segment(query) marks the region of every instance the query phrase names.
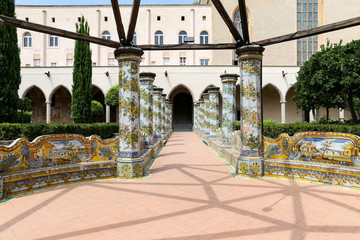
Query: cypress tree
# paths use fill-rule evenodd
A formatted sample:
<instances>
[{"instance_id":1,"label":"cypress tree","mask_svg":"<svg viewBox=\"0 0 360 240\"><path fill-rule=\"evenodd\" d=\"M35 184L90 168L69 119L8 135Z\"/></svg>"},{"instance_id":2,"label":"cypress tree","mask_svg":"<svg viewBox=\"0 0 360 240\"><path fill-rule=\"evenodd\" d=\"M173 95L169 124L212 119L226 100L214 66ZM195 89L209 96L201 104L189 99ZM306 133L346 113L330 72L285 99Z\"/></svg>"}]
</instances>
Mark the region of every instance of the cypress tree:
<instances>
[{"instance_id":1,"label":"cypress tree","mask_svg":"<svg viewBox=\"0 0 360 240\"><path fill-rule=\"evenodd\" d=\"M20 61L18 44L16 28L7 26L4 25L0 30L0 122L17 122L17 112L19 101L18 90L21 82L20 69ZM11 17L15 17L15 7L14 0L0 0L0 14L5 15Z\"/></svg>"},{"instance_id":2,"label":"cypress tree","mask_svg":"<svg viewBox=\"0 0 360 240\"><path fill-rule=\"evenodd\" d=\"M75 123L91 123L92 121L91 103L92 99L91 93L92 91L92 65L90 45L89 42L80 41L76 41L75 45L74 56L73 76L72 97L72 118ZM85 35L89 35L90 29L87 20L86 22L83 15L79 24L76 24L76 32Z\"/></svg>"}]
</instances>

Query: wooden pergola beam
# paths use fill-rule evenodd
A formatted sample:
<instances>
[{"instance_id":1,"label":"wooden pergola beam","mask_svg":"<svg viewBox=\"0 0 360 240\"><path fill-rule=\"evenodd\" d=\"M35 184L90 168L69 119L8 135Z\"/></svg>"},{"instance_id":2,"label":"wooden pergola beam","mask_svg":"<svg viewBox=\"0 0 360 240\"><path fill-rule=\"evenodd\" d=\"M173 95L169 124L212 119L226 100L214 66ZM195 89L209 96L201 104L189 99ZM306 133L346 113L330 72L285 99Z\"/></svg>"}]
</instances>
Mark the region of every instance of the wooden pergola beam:
<instances>
[{"instance_id":1,"label":"wooden pergola beam","mask_svg":"<svg viewBox=\"0 0 360 240\"><path fill-rule=\"evenodd\" d=\"M63 37L75 40L85 41L96 44L113 48L117 48L120 46L118 42L113 41L95 37L85 35L56 28L46 26L16 19L2 15L0 15L0 21L3 21L5 25L30 30L47 34L54 35L61 37Z\"/></svg>"},{"instance_id":2,"label":"wooden pergola beam","mask_svg":"<svg viewBox=\"0 0 360 240\"><path fill-rule=\"evenodd\" d=\"M243 37L245 44L249 44L250 43L249 30L248 22L247 17L246 5L245 0L238 0L239 2L239 8L241 20L242 27Z\"/></svg>"},{"instance_id":3,"label":"wooden pergola beam","mask_svg":"<svg viewBox=\"0 0 360 240\"><path fill-rule=\"evenodd\" d=\"M140 4L140 0L134 0L130 19L129 27L127 36L127 40L128 42L132 42L135 31L135 27L136 27L137 20Z\"/></svg>"},{"instance_id":4,"label":"wooden pergola beam","mask_svg":"<svg viewBox=\"0 0 360 240\"><path fill-rule=\"evenodd\" d=\"M120 44L124 46L125 45L127 45L127 42L125 34L124 28L121 17L120 10L118 2L118 0L111 0L112 6L113 11L118 33Z\"/></svg>"},{"instance_id":5,"label":"wooden pergola beam","mask_svg":"<svg viewBox=\"0 0 360 240\"><path fill-rule=\"evenodd\" d=\"M238 30L234 24L232 20L226 11L220 0L211 0L222 18L229 29L234 38L236 42L240 45L244 44L244 42Z\"/></svg>"},{"instance_id":6,"label":"wooden pergola beam","mask_svg":"<svg viewBox=\"0 0 360 240\"><path fill-rule=\"evenodd\" d=\"M305 30L300 30L296 32L276 37L254 42L251 44L255 44L265 46L276 44L280 43L294 40L302 38L321 34L335 31L351 27L358 26L360 25L360 17L357 17L334 23L329 24L314 28Z\"/></svg>"},{"instance_id":7,"label":"wooden pergola beam","mask_svg":"<svg viewBox=\"0 0 360 240\"><path fill-rule=\"evenodd\" d=\"M4 24L4 22L1 18L0 21L0 30Z\"/></svg>"},{"instance_id":8,"label":"wooden pergola beam","mask_svg":"<svg viewBox=\"0 0 360 240\"><path fill-rule=\"evenodd\" d=\"M234 49L238 48L237 44L235 43L222 43L218 44L179 44L159 45L137 45L136 47L140 48L145 51L167 50L217 50L230 49Z\"/></svg>"}]
</instances>

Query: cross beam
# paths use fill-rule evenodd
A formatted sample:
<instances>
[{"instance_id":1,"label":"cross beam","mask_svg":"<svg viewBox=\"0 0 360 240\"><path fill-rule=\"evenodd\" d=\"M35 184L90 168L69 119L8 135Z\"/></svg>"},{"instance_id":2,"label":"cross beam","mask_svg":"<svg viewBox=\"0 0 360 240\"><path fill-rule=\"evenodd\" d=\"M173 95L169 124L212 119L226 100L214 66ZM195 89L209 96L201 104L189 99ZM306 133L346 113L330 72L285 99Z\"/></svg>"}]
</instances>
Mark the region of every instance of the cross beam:
<instances>
[{"instance_id":1,"label":"cross beam","mask_svg":"<svg viewBox=\"0 0 360 240\"><path fill-rule=\"evenodd\" d=\"M213 3L220 15L223 19L225 23L229 29L235 40L239 45L243 45L244 43L244 42L238 30L234 24L230 17L226 11L220 0L212 0Z\"/></svg>"},{"instance_id":2,"label":"cross beam","mask_svg":"<svg viewBox=\"0 0 360 240\"><path fill-rule=\"evenodd\" d=\"M68 38L75 40L86 41L92 43L101 45L113 48L117 48L119 47L119 43L114 41L104 39L85 35L60 29L46 26L29 22L28 22L13 18L2 15L0 15L0 22L3 21L5 25L16 27L43 33Z\"/></svg>"},{"instance_id":3,"label":"cross beam","mask_svg":"<svg viewBox=\"0 0 360 240\"><path fill-rule=\"evenodd\" d=\"M243 35L244 40L245 44L249 44L250 43L249 30L247 16L246 5L245 0L238 0L239 2L239 8L241 20Z\"/></svg>"},{"instance_id":4,"label":"cross beam","mask_svg":"<svg viewBox=\"0 0 360 240\"><path fill-rule=\"evenodd\" d=\"M127 36L127 40L128 42L132 42L134 34L137 21L138 14L140 5L140 0L134 0L133 5L132 11L130 19L129 27Z\"/></svg>"},{"instance_id":5,"label":"cross beam","mask_svg":"<svg viewBox=\"0 0 360 240\"><path fill-rule=\"evenodd\" d=\"M342 21L333 23L310 29L304 30L300 30L296 32L293 33L280 36L259 41L252 43L255 44L265 46L276 44L280 43L294 40L302 38L321 34L335 31L360 25L360 17L357 17L349 19Z\"/></svg>"},{"instance_id":6,"label":"cross beam","mask_svg":"<svg viewBox=\"0 0 360 240\"><path fill-rule=\"evenodd\" d=\"M221 43L219 44L178 44L158 45L137 45L136 47L140 48L145 51L169 50L214 50L233 49L237 49L238 47L236 43Z\"/></svg>"},{"instance_id":7,"label":"cross beam","mask_svg":"<svg viewBox=\"0 0 360 240\"><path fill-rule=\"evenodd\" d=\"M123 46L128 45L127 42L125 34L124 27L122 21L119 7L118 2L118 0L111 0L112 6L113 11L116 23L117 29L118 34L120 43Z\"/></svg>"}]
</instances>

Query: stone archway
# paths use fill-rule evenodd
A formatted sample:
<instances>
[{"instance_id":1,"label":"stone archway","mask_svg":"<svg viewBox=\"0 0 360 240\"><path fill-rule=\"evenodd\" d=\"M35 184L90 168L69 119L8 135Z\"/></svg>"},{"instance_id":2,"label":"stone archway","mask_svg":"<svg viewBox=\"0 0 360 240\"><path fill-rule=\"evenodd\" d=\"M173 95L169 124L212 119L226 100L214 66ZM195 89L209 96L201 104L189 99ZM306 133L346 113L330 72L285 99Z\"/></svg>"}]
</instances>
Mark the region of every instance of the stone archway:
<instances>
[{"instance_id":1,"label":"stone archway","mask_svg":"<svg viewBox=\"0 0 360 240\"><path fill-rule=\"evenodd\" d=\"M280 99L280 95L276 88L273 85L269 84L262 89L263 107L263 120L272 120L280 123L281 121L281 110Z\"/></svg>"},{"instance_id":2,"label":"stone archway","mask_svg":"<svg viewBox=\"0 0 360 240\"><path fill-rule=\"evenodd\" d=\"M73 121L71 117L71 94L65 87L61 86L58 88L52 93L51 98L51 122L54 123L72 123Z\"/></svg>"},{"instance_id":3,"label":"stone archway","mask_svg":"<svg viewBox=\"0 0 360 240\"><path fill-rule=\"evenodd\" d=\"M31 122L34 123L45 123L46 121L46 111L45 96L41 89L35 86L28 90L28 91L25 96L29 99L30 99L32 108L32 113Z\"/></svg>"},{"instance_id":4,"label":"stone archway","mask_svg":"<svg viewBox=\"0 0 360 240\"><path fill-rule=\"evenodd\" d=\"M102 104L103 108L103 114L100 116L93 117L93 122L105 122L106 120L106 112L105 97L102 91L97 87L93 85L92 88L92 100L94 100Z\"/></svg>"},{"instance_id":5,"label":"stone archway","mask_svg":"<svg viewBox=\"0 0 360 240\"><path fill-rule=\"evenodd\" d=\"M173 90L169 97L169 98L173 105L173 127L175 131L192 131L193 121L193 100L192 96L190 92L186 87L182 86L179 86Z\"/></svg>"},{"instance_id":6,"label":"stone archway","mask_svg":"<svg viewBox=\"0 0 360 240\"><path fill-rule=\"evenodd\" d=\"M286 121L287 123L300 122L302 121L302 110L296 108L296 105L292 98L295 94L294 89L294 87L292 87L287 91L286 96Z\"/></svg>"}]
</instances>

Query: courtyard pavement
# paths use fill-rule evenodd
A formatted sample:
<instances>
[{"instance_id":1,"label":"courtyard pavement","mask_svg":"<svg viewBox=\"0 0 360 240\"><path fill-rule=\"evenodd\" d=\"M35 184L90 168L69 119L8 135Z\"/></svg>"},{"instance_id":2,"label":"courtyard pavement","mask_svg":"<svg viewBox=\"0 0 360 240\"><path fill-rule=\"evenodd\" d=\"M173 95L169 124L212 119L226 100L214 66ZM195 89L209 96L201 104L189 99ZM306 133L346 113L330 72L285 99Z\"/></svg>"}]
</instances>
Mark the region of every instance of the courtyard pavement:
<instances>
[{"instance_id":1,"label":"courtyard pavement","mask_svg":"<svg viewBox=\"0 0 360 240\"><path fill-rule=\"evenodd\" d=\"M347 239L360 240L360 193L348 190L315 184L276 179L252 179L229 176L230 169L191 132L175 132L152 167L149 177L132 181L106 180L72 185L19 197L0 205L0 240L17 239L21 240L34 239L40 240L67 239L142 239L164 239L175 240L198 239L277 239L281 240L320 239Z\"/></svg>"}]
</instances>

